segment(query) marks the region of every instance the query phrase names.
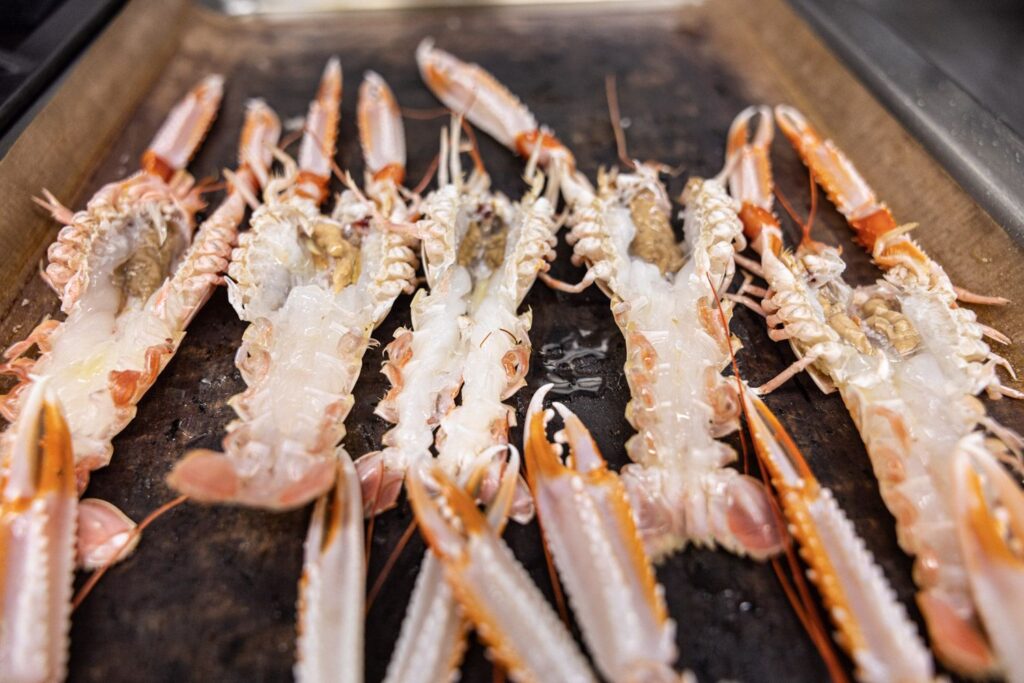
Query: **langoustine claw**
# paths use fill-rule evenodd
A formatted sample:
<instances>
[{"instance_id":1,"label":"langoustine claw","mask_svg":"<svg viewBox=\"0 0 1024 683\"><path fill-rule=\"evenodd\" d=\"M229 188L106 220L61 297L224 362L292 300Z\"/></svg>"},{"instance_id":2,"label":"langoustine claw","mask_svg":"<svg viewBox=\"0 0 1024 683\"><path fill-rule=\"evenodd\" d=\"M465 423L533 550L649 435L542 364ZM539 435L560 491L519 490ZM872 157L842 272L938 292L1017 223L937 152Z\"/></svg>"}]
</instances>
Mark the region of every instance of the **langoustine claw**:
<instances>
[{"instance_id":1,"label":"langoustine claw","mask_svg":"<svg viewBox=\"0 0 1024 683\"><path fill-rule=\"evenodd\" d=\"M66 674L67 653L75 554L77 503L71 436L55 395L43 379L33 384L21 408L30 425L19 431L0 475L0 679L14 683L50 683L62 680Z\"/></svg>"},{"instance_id":2,"label":"langoustine claw","mask_svg":"<svg viewBox=\"0 0 1024 683\"><path fill-rule=\"evenodd\" d=\"M957 533L966 558L972 591L993 648L1001 663L1008 681L1020 683L1024 680L1024 658L1019 647L1021 634L1024 629L1024 495L1019 484L1010 477L985 444L981 433L973 433L962 440L953 461L954 503Z\"/></svg>"},{"instance_id":3,"label":"langoustine claw","mask_svg":"<svg viewBox=\"0 0 1024 683\"><path fill-rule=\"evenodd\" d=\"M527 682L553 680L572 682L595 681L594 676L568 631L484 515L477 508L474 499L439 469L419 462L407 476L407 490L420 529L443 565L446 578L466 617L473 623L492 655L514 681ZM514 449L499 493L495 500L507 510L512 501L519 461Z\"/></svg>"},{"instance_id":4,"label":"langoustine claw","mask_svg":"<svg viewBox=\"0 0 1024 683\"><path fill-rule=\"evenodd\" d=\"M305 544L303 573L299 586L297 660L295 668L296 680L302 683L331 683L339 681L361 681L363 677L363 633L365 582L365 561L363 551L363 520L360 484L348 453L339 450L335 488L315 503Z\"/></svg>"},{"instance_id":5,"label":"langoustine claw","mask_svg":"<svg viewBox=\"0 0 1024 683\"><path fill-rule=\"evenodd\" d=\"M658 584L638 532L623 484L608 467L583 423L561 403L554 404L565 424L555 439L569 443L568 465L562 463L557 446L548 442L544 427L551 414L543 409L543 401L552 384L544 386L533 396L526 420L525 449L527 473L544 538L568 593L589 649L601 673L612 681L674 681L680 679L671 667L677 655L675 643L675 624L668 616L662 587Z\"/></svg>"},{"instance_id":6,"label":"langoustine claw","mask_svg":"<svg viewBox=\"0 0 1024 683\"><path fill-rule=\"evenodd\" d=\"M858 680L873 683L892 681L928 681L934 679L934 669L927 649L879 567L828 489L820 485L796 445L776 418L761 400L745 389L743 395L748 424L758 459L769 473L791 533L801 547L801 556L810 568L808 575L819 590L827 611L838 631L837 640L850 654L856 666Z\"/></svg>"}]
</instances>

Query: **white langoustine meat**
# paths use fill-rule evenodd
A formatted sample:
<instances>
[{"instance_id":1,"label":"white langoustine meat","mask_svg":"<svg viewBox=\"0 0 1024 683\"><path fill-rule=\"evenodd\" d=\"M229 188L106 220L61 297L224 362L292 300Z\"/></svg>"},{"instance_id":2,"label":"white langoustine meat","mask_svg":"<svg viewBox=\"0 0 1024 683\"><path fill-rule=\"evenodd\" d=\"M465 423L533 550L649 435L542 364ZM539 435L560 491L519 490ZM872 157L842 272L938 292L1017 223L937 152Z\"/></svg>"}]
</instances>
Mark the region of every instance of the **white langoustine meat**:
<instances>
[{"instance_id":1,"label":"white langoustine meat","mask_svg":"<svg viewBox=\"0 0 1024 683\"><path fill-rule=\"evenodd\" d=\"M58 400L44 377L34 382L23 398L22 413L29 420L10 446L8 465L0 475L0 680L11 683L56 683L66 676L75 554L77 499L71 435L61 413Z\"/></svg>"},{"instance_id":2,"label":"white langoustine meat","mask_svg":"<svg viewBox=\"0 0 1024 683\"><path fill-rule=\"evenodd\" d=\"M528 368L530 313L518 314L518 309L540 272L545 271L552 256L557 226L550 201L540 195L545 179L539 174L532 176L530 191L517 203L490 189L490 180L478 159L469 177L464 179L461 164L460 123L457 118L442 136L439 187L425 199L418 230L422 239L424 268L430 289L418 292L413 303L413 330L397 330L385 370L394 385L377 412L396 424L384 438L385 449L360 461L366 473L363 492L372 513L392 505L410 468L432 459L431 444L435 445L437 465L452 479L462 481L482 471L479 496L489 502L497 489L501 464L490 454L508 443L509 428L515 424L514 410L504 402L522 386ZM387 675L388 681L435 680L453 677L465 647L466 628L434 553L427 553ZM528 490L522 482L515 486L511 512L520 523L530 519L533 509ZM505 519L501 514L491 523L496 529L504 527Z\"/></svg>"},{"instance_id":3,"label":"white langoustine meat","mask_svg":"<svg viewBox=\"0 0 1024 683\"><path fill-rule=\"evenodd\" d=\"M326 66L316 99L310 106L297 164L282 155L285 173L267 183L263 205L253 214L249 230L241 235L229 269L229 298L241 318L249 323L235 361L248 388L230 400L239 418L228 425L222 453L206 450L191 451L175 468L168 479L173 487L203 502L226 502L272 509L291 509L307 503L326 492L335 481L339 445L345 434L344 420L354 401L352 394L373 329L383 320L399 293L411 290L416 258L407 223L412 217L397 184L406 159L382 157L368 147L368 160L387 159L386 167L368 167L367 195L350 185L339 197L331 216L320 211L330 176L338 128L342 80L340 63L333 58ZM373 144L394 133L397 107L373 106L376 113L359 116L364 125L388 127L364 133L364 142ZM382 151L404 152L404 146L389 143ZM380 95L380 83L366 93Z\"/></svg>"},{"instance_id":4,"label":"white langoustine meat","mask_svg":"<svg viewBox=\"0 0 1024 683\"><path fill-rule=\"evenodd\" d=\"M991 566L993 543L969 546L957 535L964 527L963 510L956 507L956 492L965 486L957 462L974 465L981 460L963 455L964 450L984 449L992 459L1020 445L1020 437L992 420L974 394L983 390L998 394L1013 393L999 382L980 327L952 301L956 293L940 268L912 242L902 239L886 209L872 198L859 203L874 207L861 218L846 205L843 209L860 233L858 238L875 249L877 262L890 268L885 279L867 287L851 287L841 278L845 265L837 249L804 237L794 254L784 250L780 225L771 213L771 180L767 149L771 139L769 109L761 110L763 132L747 148L762 176L755 182L733 175L733 193L742 201L745 230L760 258L760 272L769 285L761 303L772 339L789 342L799 360L760 390L765 394L805 368L824 391L839 390L862 436L885 502L895 519L900 547L913 557L917 598L936 654L950 668L976 676L1018 666L1017 656L991 650L990 639L1021 596L1008 593L1001 602L979 601L975 586L988 577L978 569ZM775 116L784 130L798 125L800 150L817 178L835 198L859 196L867 186L834 145L823 143L794 109L778 108ZM746 143L746 123L754 114L748 109L735 123L730 148L737 150ZM1021 488L1000 490L1001 508L1014 509L1024 498ZM889 240L899 244L892 252L878 246Z\"/></svg>"},{"instance_id":5,"label":"white langoustine meat","mask_svg":"<svg viewBox=\"0 0 1024 683\"><path fill-rule=\"evenodd\" d=\"M626 445L634 463L622 471L648 551L659 558L688 544L720 545L734 552L764 558L780 550L780 537L763 484L726 466L737 458L735 451L719 439L737 428L740 403L733 384L720 375L729 361L730 340L718 324L719 306L727 316L732 304L718 299L716 292L725 290L732 278L734 245L743 245L742 227L736 215L737 206L718 179L691 179L686 188L685 242L677 244L670 223L670 204L654 164L636 164L634 173L602 173L596 190L576 168L573 156L547 129L541 127L520 101L479 66L466 64L425 40L416 53L424 81L444 103L524 156L535 155L561 190L571 211L569 240L574 246L574 263L587 265L587 275L571 292L595 282L612 298L612 310L627 342L626 373L633 397L626 414L637 432Z\"/></svg>"}]
</instances>

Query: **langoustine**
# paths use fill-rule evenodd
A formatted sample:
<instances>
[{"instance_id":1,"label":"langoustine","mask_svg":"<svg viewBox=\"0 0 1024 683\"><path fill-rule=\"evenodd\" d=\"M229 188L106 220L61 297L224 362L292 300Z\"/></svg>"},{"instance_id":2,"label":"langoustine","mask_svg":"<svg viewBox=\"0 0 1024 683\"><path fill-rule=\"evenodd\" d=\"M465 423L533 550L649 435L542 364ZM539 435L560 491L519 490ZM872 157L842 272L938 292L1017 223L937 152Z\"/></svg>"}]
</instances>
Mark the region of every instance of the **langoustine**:
<instances>
[{"instance_id":1,"label":"langoustine","mask_svg":"<svg viewBox=\"0 0 1024 683\"><path fill-rule=\"evenodd\" d=\"M362 484L355 465L342 446L338 445L335 489L316 502L305 544L304 566L299 586L297 661L295 667L296 679L302 683L362 680L365 584L365 558L363 552L363 499ZM366 163L366 188L381 215L404 220L407 215L400 188L405 172L404 132L397 103L385 81L376 73L368 71L360 88L357 108L361 143ZM414 262L409 260L409 238L396 233L389 248L403 260L390 270L393 279L384 283L396 295L407 288L398 284L411 278ZM386 312L385 296L378 296L373 316Z\"/></svg>"},{"instance_id":2,"label":"langoustine","mask_svg":"<svg viewBox=\"0 0 1024 683\"><path fill-rule=\"evenodd\" d=\"M310 106L297 164L283 154L284 175L268 181L262 206L251 216L250 229L241 235L229 269L229 299L240 317L249 323L235 361L248 388L229 401L239 417L228 425L222 453L196 449L179 462L169 477L170 485L195 499L208 502L226 502L272 509L300 507L325 493L334 484L345 419L354 401L352 394L371 335L401 292L410 290L415 268L414 239L401 226L409 220L409 210L397 186L404 167L404 148L392 147L403 158L392 158L384 148L366 156L369 164L384 163L380 168L371 166L366 195L352 185L339 196L331 216L321 213L320 205L326 197L338 129L342 79L339 62L333 58L326 66L316 98ZM394 131L393 120L366 120ZM397 117L397 110L380 110Z\"/></svg>"},{"instance_id":3,"label":"langoustine","mask_svg":"<svg viewBox=\"0 0 1024 683\"><path fill-rule=\"evenodd\" d=\"M740 404L734 385L719 374L729 362L730 339L717 323L717 291L724 291L734 274L733 247L743 245L742 227L735 213L738 208L718 179L690 179L683 197L686 206L685 243L677 243L670 224L670 204L654 164L635 163L633 173L601 173L597 191L575 167L573 155L505 88L477 65L466 64L425 40L416 53L427 86L451 109L460 112L503 144L525 156L535 154L558 185L571 211L568 241L574 245L574 263L587 265L587 274L575 291L595 282L611 297L613 312L627 343L626 373L633 397L626 414L637 432L626 445L633 462L622 472L648 551L657 558L678 550L688 542L722 546L732 551L763 558L779 551L780 538L763 484L726 466L737 458L732 448L718 439L737 429ZM727 315L731 309L729 301L720 301Z\"/></svg>"},{"instance_id":4,"label":"langoustine","mask_svg":"<svg viewBox=\"0 0 1024 683\"><path fill-rule=\"evenodd\" d=\"M895 517L900 545L915 558L914 578L919 590L916 596L937 654L949 667L975 675L993 672L998 666L987 640L1003 636L986 626L990 618L1001 624L1020 605L1021 595L1008 592L1000 603L978 603L973 592L979 582L990 585L1002 565L992 544L966 545L957 535L991 533L1011 539L1020 537L1018 529L992 517L979 528L966 523L953 501L971 499L987 504L998 499L1003 510L1014 510L1022 499L1021 491L1002 487L993 499L991 472L984 471L985 456L967 455L963 451L984 451L991 460L1019 443L1018 436L991 420L974 394L999 384L992 369L997 362L982 356L981 328L973 323L973 314L963 314L951 306L954 290L934 261L919 261L920 248L891 235L903 245L887 258L908 258L924 270L913 271L924 277L906 289L900 280L913 272L900 266L892 277L868 287L853 288L840 277L845 265L837 249L804 237L794 254L784 250L781 230L771 211L771 180L767 149L771 139L770 110L763 108L760 132L744 152L759 173L733 174L731 190L743 203L744 229L761 258L759 270L769 285L761 303L773 340L788 340L799 360L760 390L769 391L805 368L825 392L838 389L865 441L884 501ZM825 156L843 173L829 178L848 194L867 187L835 147L822 145L803 153ZM730 149L738 152L746 143L746 126L754 111L741 113L730 136ZM963 472L981 467L988 491L964 493ZM999 654L1002 666L1014 673L1020 665L1003 640ZM775 117L789 127L803 120L789 108L780 108ZM1004 445L986 437L986 430L1006 441ZM803 133L802 142L809 145L818 137Z\"/></svg>"},{"instance_id":5,"label":"langoustine","mask_svg":"<svg viewBox=\"0 0 1024 683\"><path fill-rule=\"evenodd\" d=\"M377 411L397 424L384 438L385 450L361 462L369 473L363 494L376 500L373 511L392 505L408 469L430 459L435 428L438 467L454 480L462 481L483 467L486 471L479 494L488 502L495 493L502 463L492 458L493 449L507 444L509 428L515 424L514 411L503 402L522 386L528 368L530 313L518 314L519 305L553 254L555 224L551 203L540 194L545 179L538 174L532 178L532 188L518 203L490 190L490 179L477 159L469 178L464 178L461 167L460 121L454 119L449 131L442 132L440 186L423 201L423 217L418 227L423 242L424 268L431 293L421 290L413 302L413 330L398 330L385 369L394 386ZM425 558L386 680L434 680L451 678L462 656L466 628L434 553ZM516 520L527 521L532 515L532 504L525 486L516 486L511 511ZM376 497L375 486L390 492L383 500ZM505 519L499 515L493 525L503 527Z\"/></svg>"},{"instance_id":6,"label":"langoustine","mask_svg":"<svg viewBox=\"0 0 1024 683\"><path fill-rule=\"evenodd\" d=\"M249 104L240 142L239 165L232 177L227 197L193 235L195 212L204 206L199 193L185 167L217 113L222 91L222 78L213 75L200 83L175 107L143 156L143 170L128 178L102 187L83 210L73 214L48 193L46 205L65 226L51 248L44 278L60 294L65 321L45 320L25 340L8 348L1 371L16 375L20 381L3 400L2 411L11 424L0 439L0 451L5 461L20 429L28 428L21 416L21 394L44 377L63 408L72 437L78 492L84 491L91 471L109 463L113 449L111 441L134 417L138 401L155 381L183 340L186 328L219 283L249 199L265 179L280 127L275 114L259 100ZM79 562L89 568L101 566L112 557L124 556L122 544L138 542L131 521L106 502L87 498L79 506ZM41 351L37 359L24 356L34 347Z\"/></svg>"},{"instance_id":7,"label":"langoustine","mask_svg":"<svg viewBox=\"0 0 1024 683\"><path fill-rule=\"evenodd\" d=\"M3 399L3 414L12 424L5 433L5 444L20 428L20 395L40 376L50 377L52 390L60 397L72 432L79 489L84 490L91 471L107 464L112 454L111 439L133 418L137 398L152 382L180 340L184 325L178 320L160 319L155 292L181 264L195 227L195 213L205 205L185 166L214 120L221 98L223 81L218 75L205 78L171 113L143 156L143 170L125 179L102 187L81 211L73 213L48 194L44 206L64 225L48 252L48 264L42 276L61 298L61 309L67 316L65 321L45 320L24 340L7 349L3 370L21 380ZM35 360L23 356L35 346L43 353Z\"/></svg>"}]
</instances>

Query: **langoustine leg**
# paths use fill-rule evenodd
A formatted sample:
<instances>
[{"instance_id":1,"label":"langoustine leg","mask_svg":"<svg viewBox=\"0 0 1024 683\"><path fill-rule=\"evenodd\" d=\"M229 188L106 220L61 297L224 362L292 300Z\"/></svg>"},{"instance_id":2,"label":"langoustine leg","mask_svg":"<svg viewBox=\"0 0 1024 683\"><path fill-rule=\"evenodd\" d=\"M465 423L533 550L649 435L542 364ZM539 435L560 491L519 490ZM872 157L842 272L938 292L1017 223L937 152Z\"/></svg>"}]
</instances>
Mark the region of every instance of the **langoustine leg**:
<instances>
[{"instance_id":1,"label":"langoustine leg","mask_svg":"<svg viewBox=\"0 0 1024 683\"><path fill-rule=\"evenodd\" d=\"M595 282L611 297L613 312L627 342L627 375L633 397L626 414L637 431L626 446L634 462L623 473L648 550L660 558L691 542L722 546L732 551L762 558L779 551L780 536L762 483L725 466L736 459L735 451L718 439L738 427L739 404L733 386L718 373L727 365L730 341L717 324L712 284L722 291L733 275L733 246L744 241L735 205L717 179L692 179L685 194L687 209L685 245L676 242L670 223L670 204L654 164L634 164L634 172L602 174L597 189L576 169L573 155L546 129L541 127L522 103L479 66L465 63L424 40L416 54L424 81L449 108L461 112L505 145L525 156L534 155L560 188L571 211L569 240L574 246L574 263L587 265L587 274L574 291Z\"/></svg>"}]
</instances>

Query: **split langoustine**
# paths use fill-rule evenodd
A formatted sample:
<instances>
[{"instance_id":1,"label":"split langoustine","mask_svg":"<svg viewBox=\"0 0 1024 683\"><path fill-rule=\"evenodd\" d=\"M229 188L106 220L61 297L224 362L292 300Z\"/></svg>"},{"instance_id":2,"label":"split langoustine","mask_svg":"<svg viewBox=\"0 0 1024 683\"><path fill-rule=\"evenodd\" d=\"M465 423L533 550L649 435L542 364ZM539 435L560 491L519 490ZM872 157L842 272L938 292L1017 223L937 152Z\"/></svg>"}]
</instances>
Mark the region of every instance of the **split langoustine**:
<instances>
[{"instance_id":1,"label":"split langoustine","mask_svg":"<svg viewBox=\"0 0 1024 683\"><path fill-rule=\"evenodd\" d=\"M788 340L799 360L759 390L765 394L805 368L824 391L838 389L861 433L885 502L896 519L898 542L915 559L914 574L918 601L937 655L951 668L978 676L1001 669L1019 677L1021 659L1005 637L1007 623L1018 615L1024 594L1018 591L1023 563L1014 543L1019 543L1024 492L995 475L994 462L1008 450L1019 448L1020 437L990 419L975 394L984 390L995 395L1016 393L1001 384L993 369L1002 363L981 339L986 330L974 322L974 314L954 304L957 292L943 272L895 223L844 155L831 142L823 142L796 109L779 106L774 115L809 166L887 271L886 278L871 286L853 288L842 279L844 263L838 250L805 236L794 254L785 250L778 221L771 213L771 179L768 161L771 124L769 109L761 110L761 131L744 152L761 173L735 174L730 185L743 204L744 229L761 258L758 269L769 285L761 303L773 340ZM749 109L735 123L729 147L738 152L746 143L746 123L755 113ZM980 598L998 585L1003 590L1001 601ZM1011 522L987 512L998 508Z\"/></svg>"},{"instance_id":2,"label":"split langoustine","mask_svg":"<svg viewBox=\"0 0 1024 683\"><path fill-rule=\"evenodd\" d=\"M569 240L574 246L574 263L587 265L587 274L579 286L561 288L576 292L595 281L611 298L613 312L627 342L626 374L633 397L626 414L637 431L626 446L634 463L622 471L648 551L658 558L691 543L717 545L762 559L780 550L780 537L763 484L726 466L737 458L732 448L718 439L737 429L740 406L733 384L720 374L729 362L730 337L718 325L718 307L728 315L731 305L715 293L724 291L734 274L733 247L744 243L734 203L718 179L691 179L682 198L686 204L685 242L668 239L670 204L655 164L636 163L633 173L603 173L596 188L576 169L573 155L503 86L477 65L467 64L425 41L416 53L424 80L444 103L520 154L537 158L560 189L571 211Z\"/></svg>"},{"instance_id":3,"label":"split langoustine","mask_svg":"<svg viewBox=\"0 0 1024 683\"><path fill-rule=\"evenodd\" d=\"M396 181L404 167L404 148L390 147L403 158L370 155L367 161L385 165L369 170L374 177L365 194L351 184L339 197L331 216L320 211L330 177L338 127L342 80L340 64L332 58L325 70L317 96L310 107L297 164L282 154L285 174L268 181L262 206L253 214L248 231L241 236L229 270L229 299L241 318L249 323L235 361L248 388L230 400L239 418L228 425L222 453L194 450L176 466L169 479L172 486L200 501L227 502L273 509L290 509L306 504L329 490L335 479L339 445L345 433L344 420L354 401L352 394L373 329L384 319L397 295L410 289L415 270L414 240L402 226L411 218Z\"/></svg>"}]
</instances>

